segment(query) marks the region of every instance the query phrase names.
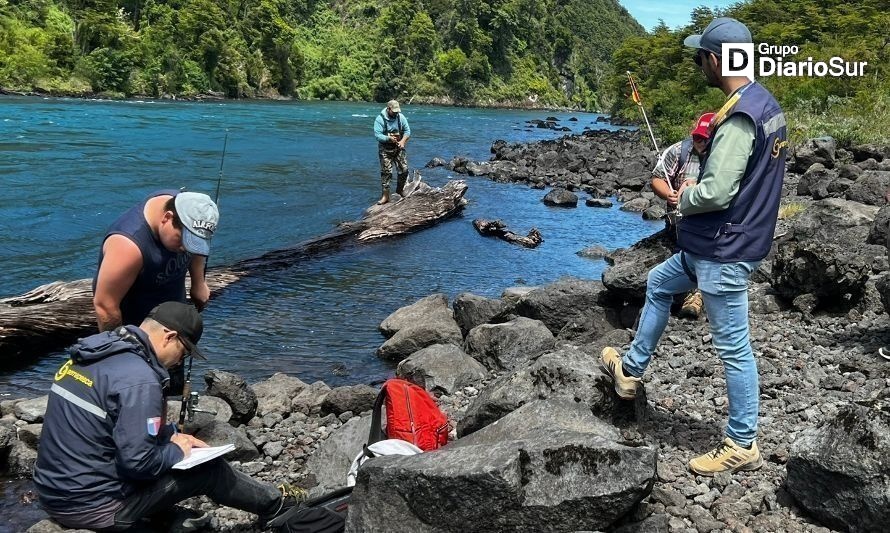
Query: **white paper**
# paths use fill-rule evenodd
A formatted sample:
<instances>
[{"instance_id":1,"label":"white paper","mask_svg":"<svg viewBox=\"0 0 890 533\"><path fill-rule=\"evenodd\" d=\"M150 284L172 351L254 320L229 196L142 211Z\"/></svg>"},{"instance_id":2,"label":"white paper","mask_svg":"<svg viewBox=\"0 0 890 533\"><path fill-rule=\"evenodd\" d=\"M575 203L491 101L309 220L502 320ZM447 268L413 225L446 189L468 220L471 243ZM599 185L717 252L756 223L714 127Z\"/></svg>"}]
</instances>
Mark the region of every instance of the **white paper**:
<instances>
[{"instance_id":1,"label":"white paper","mask_svg":"<svg viewBox=\"0 0 890 533\"><path fill-rule=\"evenodd\" d=\"M221 446L213 447L193 447L189 456L185 458L181 461L172 466L173 469L183 470L188 469L216 458L236 449L234 443Z\"/></svg>"}]
</instances>

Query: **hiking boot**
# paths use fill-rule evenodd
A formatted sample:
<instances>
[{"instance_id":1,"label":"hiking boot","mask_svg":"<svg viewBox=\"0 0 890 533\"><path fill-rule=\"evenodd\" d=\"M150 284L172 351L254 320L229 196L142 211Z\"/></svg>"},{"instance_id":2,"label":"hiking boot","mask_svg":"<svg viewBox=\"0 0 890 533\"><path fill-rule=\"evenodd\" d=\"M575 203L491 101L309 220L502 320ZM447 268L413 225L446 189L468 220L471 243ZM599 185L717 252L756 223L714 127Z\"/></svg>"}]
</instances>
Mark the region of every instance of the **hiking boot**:
<instances>
[{"instance_id":1,"label":"hiking boot","mask_svg":"<svg viewBox=\"0 0 890 533\"><path fill-rule=\"evenodd\" d=\"M277 511L271 516L259 519L259 525L260 529L265 529L268 523L285 513L301 502L307 499L308 493L305 489L288 483L283 483L277 486L281 494L281 503Z\"/></svg>"},{"instance_id":2,"label":"hiking boot","mask_svg":"<svg viewBox=\"0 0 890 533\"><path fill-rule=\"evenodd\" d=\"M703 307L703 302L701 293L698 289L690 292L684 300L680 310L677 316L684 318L697 319L701 315Z\"/></svg>"},{"instance_id":3,"label":"hiking boot","mask_svg":"<svg viewBox=\"0 0 890 533\"><path fill-rule=\"evenodd\" d=\"M638 384L642 381L640 378L625 375L623 369L621 357L617 350L611 347L607 347L603 349L601 356L601 368L613 379L615 390L619 397L626 400L633 400L636 396Z\"/></svg>"},{"instance_id":4,"label":"hiking boot","mask_svg":"<svg viewBox=\"0 0 890 533\"><path fill-rule=\"evenodd\" d=\"M763 460L756 443L752 442L750 450L739 446L731 439L727 437L722 444L712 451L693 459L689 463L690 470L700 475L709 476L722 472L751 471L761 468L763 464Z\"/></svg>"}]
</instances>

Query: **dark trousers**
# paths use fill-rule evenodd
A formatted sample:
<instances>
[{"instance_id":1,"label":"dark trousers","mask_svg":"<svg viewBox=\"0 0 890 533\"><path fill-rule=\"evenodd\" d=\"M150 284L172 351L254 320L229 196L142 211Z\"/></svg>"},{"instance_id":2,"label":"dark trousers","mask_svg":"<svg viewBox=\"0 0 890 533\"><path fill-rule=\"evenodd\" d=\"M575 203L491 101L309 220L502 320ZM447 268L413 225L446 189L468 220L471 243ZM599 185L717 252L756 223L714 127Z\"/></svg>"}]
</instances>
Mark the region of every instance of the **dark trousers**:
<instances>
[{"instance_id":1,"label":"dark trousers","mask_svg":"<svg viewBox=\"0 0 890 533\"><path fill-rule=\"evenodd\" d=\"M205 495L218 504L246 511L259 515L261 519L271 519L279 509L281 502L281 494L275 486L258 481L232 468L226 460L220 458L186 470L172 470L126 498L123 506L115 515L115 525L103 531L123 531L132 527L144 518L169 510L178 502L194 496Z\"/></svg>"}]
</instances>

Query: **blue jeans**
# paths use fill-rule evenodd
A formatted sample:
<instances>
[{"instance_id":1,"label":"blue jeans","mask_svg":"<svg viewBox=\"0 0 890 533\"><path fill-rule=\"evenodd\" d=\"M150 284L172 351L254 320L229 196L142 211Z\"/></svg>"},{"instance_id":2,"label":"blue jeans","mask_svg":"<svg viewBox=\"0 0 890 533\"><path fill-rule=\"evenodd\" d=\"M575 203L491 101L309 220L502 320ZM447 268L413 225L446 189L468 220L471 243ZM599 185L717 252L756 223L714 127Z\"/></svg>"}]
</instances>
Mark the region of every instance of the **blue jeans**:
<instances>
[{"instance_id":1,"label":"blue jeans","mask_svg":"<svg viewBox=\"0 0 890 533\"><path fill-rule=\"evenodd\" d=\"M684 253L687 265L697 279L697 284L690 279L682 267L681 256L678 252L651 270L648 275L646 301L642 311L636 336L629 350L622 359L626 373L641 378L651 360L657 344L667 324L673 295L691 290L697 286L701 291L710 326L712 341L725 368L729 408L729 420L725 434L739 445L747 446L756 439L759 405L759 387L758 372L749 338L748 319L748 279L760 262L719 263Z\"/></svg>"}]
</instances>

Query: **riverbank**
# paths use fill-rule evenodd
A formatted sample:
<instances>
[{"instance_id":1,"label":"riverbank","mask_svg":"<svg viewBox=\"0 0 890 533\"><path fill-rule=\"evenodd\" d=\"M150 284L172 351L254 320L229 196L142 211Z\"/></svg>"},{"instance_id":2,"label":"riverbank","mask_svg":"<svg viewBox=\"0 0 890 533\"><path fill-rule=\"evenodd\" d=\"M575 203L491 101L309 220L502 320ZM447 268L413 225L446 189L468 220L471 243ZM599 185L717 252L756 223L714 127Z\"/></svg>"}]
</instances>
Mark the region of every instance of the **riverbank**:
<instances>
[{"instance_id":1,"label":"riverbank","mask_svg":"<svg viewBox=\"0 0 890 533\"><path fill-rule=\"evenodd\" d=\"M431 389L456 426L456 441L443 450L417 457L379 459L362 471L349 519L351 531L372 531L387 523L413 531L458 531L540 530L541 523L555 530L662 531L877 531L888 518L887 459L890 455L890 364L875 355L878 347L890 344L890 283L886 251L889 210L882 195L890 185L890 146L839 146L827 138L801 144L790 161L774 248L754 275L749 293L751 334L761 378L760 446L766 463L759 471L705 478L688 473L686 461L719 443L727 409L722 365L715 356L707 323L671 318L644 383L645 393L634 402L619 402L596 360L603 345L627 348L649 269L671 252L657 236L609 254L602 281L566 280L540 287L506 288L500 299L463 294L452 300L434 294L394 313L379 325L386 338L377 355L401 363L396 373ZM219 412L199 423L198 435L215 443L238 441L239 449L232 457L243 471L271 481L289 480L305 487L330 487L342 480L349 462L366 439L369 408L377 389L363 385L333 388L280 374L250 387L233 375L209 373L207 403ZM636 196L656 207L644 175L635 181L625 167L628 154L640 152L639 141L623 133L607 138L591 133L509 149L523 156L504 160L531 171L503 175L508 180L595 193L611 190L619 197ZM39 431L40 400L0 402L9 462L25 472ZM209 514L209 528L223 531L246 530L252 517L200 500L188 504ZM583 162L588 170L559 173L561 157ZM576 155L582 146L594 159ZM605 167L592 174L591 162Z\"/></svg>"}]
</instances>

